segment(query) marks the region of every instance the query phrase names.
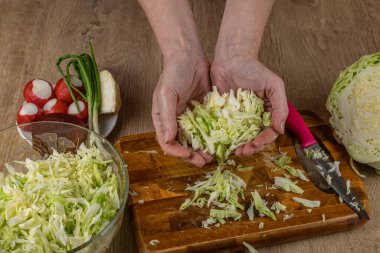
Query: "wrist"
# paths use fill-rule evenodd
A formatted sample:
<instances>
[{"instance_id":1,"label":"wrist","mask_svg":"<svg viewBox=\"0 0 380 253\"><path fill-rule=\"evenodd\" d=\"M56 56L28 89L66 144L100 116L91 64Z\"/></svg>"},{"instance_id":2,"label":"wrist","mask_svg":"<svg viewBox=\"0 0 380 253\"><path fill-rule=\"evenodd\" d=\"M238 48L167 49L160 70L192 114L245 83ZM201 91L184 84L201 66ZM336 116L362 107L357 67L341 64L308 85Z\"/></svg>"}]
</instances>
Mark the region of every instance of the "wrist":
<instances>
[{"instance_id":1,"label":"wrist","mask_svg":"<svg viewBox=\"0 0 380 253\"><path fill-rule=\"evenodd\" d=\"M180 47L172 47L170 50L166 51L162 51L163 55L164 65L169 65L167 64L174 63L185 62L188 64L209 63L208 59L201 48L185 47L186 48Z\"/></svg>"},{"instance_id":2,"label":"wrist","mask_svg":"<svg viewBox=\"0 0 380 253\"><path fill-rule=\"evenodd\" d=\"M215 48L214 61L229 59L236 57L244 57L251 58L257 60L259 51L260 45L257 41L253 40L241 42L237 40L225 40L222 42L218 42Z\"/></svg>"},{"instance_id":3,"label":"wrist","mask_svg":"<svg viewBox=\"0 0 380 253\"><path fill-rule=\"evenodd\" d=\"M215 55L216 59L233 57L238 56L250 57L256 59L258 58L258 54L262 38L265 28L274 0L237 1L227 0L215 51Z\"/></svg>"},{"instance_id":4,"label":"wrist","mask_svg":"<svg viewBox=\"0 0 380 253\"><path fill-rule=\"evenodd\" d=\"M184 56L192 58L206 58L205 54L201 46L193 43L188 43L181 41L173 41L166 43L166 45L160 48L163 56L164 62L165 62L177 57Z\"/></svg>"}]
</instances>

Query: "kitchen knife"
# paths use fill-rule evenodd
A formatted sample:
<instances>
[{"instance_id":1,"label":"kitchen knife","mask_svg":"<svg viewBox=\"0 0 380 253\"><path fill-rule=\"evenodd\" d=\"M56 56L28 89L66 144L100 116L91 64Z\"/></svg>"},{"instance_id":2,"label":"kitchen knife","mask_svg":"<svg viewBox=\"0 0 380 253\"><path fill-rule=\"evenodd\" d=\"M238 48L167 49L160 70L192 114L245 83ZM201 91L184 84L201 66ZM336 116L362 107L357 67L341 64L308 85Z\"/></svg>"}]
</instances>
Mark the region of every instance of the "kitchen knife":
<instances>
[{"instance_id":1,"label":"kitchen knife","mask_svg":"<svg viewBox=\"0 0 380 253\"><path fill-rule=\"evenodd\" d=\"M339 172L334 164L318 143L300 115L293 105L288 102L289 115L286 121L286 128L295 134L299 140L301 149L303 152L305 157L315 165L311 168L310 165L302 164L302 159L300 159L301 165L307 167L306 169L311 169L314 168L319 174L334 190L343 201L361 217L369 219L368 213L366 211L358 196L347 186L347 182Z\"/></svg>"}]
</instances>

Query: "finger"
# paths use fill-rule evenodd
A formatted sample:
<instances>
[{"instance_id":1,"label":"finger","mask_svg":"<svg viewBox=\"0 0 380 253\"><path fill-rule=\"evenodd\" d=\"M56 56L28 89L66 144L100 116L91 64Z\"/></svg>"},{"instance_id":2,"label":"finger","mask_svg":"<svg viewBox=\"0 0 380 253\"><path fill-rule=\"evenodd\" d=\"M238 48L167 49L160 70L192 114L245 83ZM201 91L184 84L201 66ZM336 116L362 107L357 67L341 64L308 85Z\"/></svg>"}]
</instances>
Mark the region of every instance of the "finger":
<instances>
[{"instance_id":1,"label":"finger","mask_svg":"<svg viewBox=\"0 0 380 253\"><path fill-rule=\"evenodd\" d=\"M165 154L184 159L189 159L187 158L191 157L191 153L190 149L184 147L178 143L168 144L163 143L162 146L160 143L160 145L163 150Z\"/></svg>"},{"instance_id":2,"label":"finger","mask_svg":"<svg viewBox=\"0 0 380 253\"><path fill-rule=\"evenodd\" d=\"M158 110L157 101L155 97L153 98L152 117L153 123L156 130L156 137L158 142L165 154L168 154L177 157L185 159L190 157L191 154L189 150L181 145L175 142L176 143L167 144L164 142L163 135L162 127L160 118L160 114Z\"/></svg>"},{"instance_id":3,"label":"finger","mask_svg":"<svg viewBox=\"0 0 380 253\"><path fill-rule=\"evenodd\" d=\"M178 143L177 142L166 144L163 140L163 133L160 128L159 130L156 130L156 134L157 140L162 149L164 153L172 156L181 158L186 159L190 157L192 155L191 154L190 150L184 147Z\"/></svg>"},{"instance_id":4,"label":"finger","mask_svg":"<svg viewBox=\"0 0 380 253\"><path fill-rule=\"evenodd\" d=\"M269 98L271 104L272 116L272 122L274 129L279 133L284 133L285 123L288 113L287 100L286 96L283 81L279 78L269 84L267 97Z\"/></svg>"},{"instance_id":5,"label":"finger","mask_svg":"<svg viewBox=\"0 0 380 253\"><path fill-rule=\"evenodd\" d=\"M177 134L177 122L176 118L177 104L178 97L175 91L165 88L161 88L158 92L158 109L160 116L161 127L163 134L163 140L166 144L175 142L175 138Z\"/></svg>"},{"instance_id":6,"label":"finger","mask_svg":"<svg viewBox=\"0 0 380 253\"><path fill-rule=\"evenodd\" d=\"M251 142L246 144L243 149L243 154L247 156L252 154L260 150L266 145L275 141L278 135L278 133L272 128L266 128L256 137L254 141Z\"/></svg>"},{"instance_id":7,"label":"finger","mask_svg":"<svg viewBox=\"0 0 380 253\"><path fill-rule=\"evenodd\" d=\"M230 88L229 86L224 84L225 83L221 83L217 85L216 85L218 89L218 92L221 94L225 93L229 93L230 92Z\"/></svg>"},{"instance_id":8,"label":"finger","mask_svg":"<svg viewBox=\"0 0 380 253\"><path fill-rule=\"evenodd\" d=\"M192 150L191 155L188 159L182 159L185 161L189 163L193 164L198 167L203 167L206 163L205 159L199 154L197 152L193 151Z\"/></svg>"},{"instance_id":9,"label":"finger","mask_svg":"<svg viewBox=\"0 0 380 253\"><path fill-rule=\"evenodd\" d=\"M237 148L236 147L235 154L237 156L243 156L244 155L243 152L243 148L245 148L241 146Z\"/></svg>"},{"instance_id":10,"label":"finger","mask_svg":"<svg viewBox=\"0 0 380 253\"><path fill-rule=\"evenodd\" d=\"M203 151L197 151L197 153L203 157L206 163L210 163L213 159L213 156L208 153L207 153Z\"/></svg>"}]
</instances>

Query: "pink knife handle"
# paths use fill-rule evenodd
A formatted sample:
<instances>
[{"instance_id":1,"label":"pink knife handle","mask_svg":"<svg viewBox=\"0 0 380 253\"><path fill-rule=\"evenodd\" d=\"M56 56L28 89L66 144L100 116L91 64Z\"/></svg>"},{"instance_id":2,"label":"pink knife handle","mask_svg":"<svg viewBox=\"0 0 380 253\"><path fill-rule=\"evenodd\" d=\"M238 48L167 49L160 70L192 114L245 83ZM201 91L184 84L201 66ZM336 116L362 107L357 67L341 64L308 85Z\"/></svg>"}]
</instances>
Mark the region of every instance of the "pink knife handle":
<instances>
[{"instance_id":1,"label":"pink knife handle","mask_svg":"<svg viewBox=\"0 0 380 253\"><path fill-rule=\"evenodd\" d=\"M299 138L300 142L302 148L306 148L312 145L317 143L316 139L314 137L301 116L294 106L289 102L288 101L288 105L289 113L286 122L286 128L292 132Z\"/></svg>"}]
</instances>

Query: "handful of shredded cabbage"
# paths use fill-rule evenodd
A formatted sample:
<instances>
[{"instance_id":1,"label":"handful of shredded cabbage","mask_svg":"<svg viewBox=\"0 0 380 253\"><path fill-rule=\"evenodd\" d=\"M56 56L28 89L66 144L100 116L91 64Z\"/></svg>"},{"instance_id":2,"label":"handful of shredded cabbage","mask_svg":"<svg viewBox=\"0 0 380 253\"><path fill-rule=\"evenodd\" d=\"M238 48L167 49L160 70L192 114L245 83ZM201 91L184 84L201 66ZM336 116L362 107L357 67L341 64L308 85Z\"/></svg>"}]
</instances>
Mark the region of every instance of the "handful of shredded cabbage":
<instances>
[{"instance_id":1,"label":"handful of shredded cabbage","mask_svg":"<svg viewBox=\"0 0 380 253\"><path fill-rule=\"evenodd\" d=\"M215 154L220 162L223 162L230 153L238 147L252 140L267 126L271 126L271 116L270 112L264 112L264 104L263 100L255 95L253 91L237 89L236 97L233 90L228 93L220 95L214 85L213 90L207 94L202 104L195 101L191 102L194 106L193 110L188 109L181 115L177 118L181 129L180 134L180 141L185 146L191 145L196 150L203 150L213 155Z\"/></svg>"},{"instance_id":2,"label":"handful of shredded cabbage","mask_svg":"<svg viewBox=\"0 0 380 253\"><path fill-rule=\"evenodd\" d=\"M101 231L113 218L120 206L117 177L114 173L109 161L104 160L99 150L95 147L88 148L82 144L76 154L54 152L47 159L34 161L27 159L23 162L18 162L27 168L27 173L16 172L10 164L5 164L8 171L8 175L1 174L0 181L0 252L67 252L86 242Z\"/></svg>"}]
</instances>

